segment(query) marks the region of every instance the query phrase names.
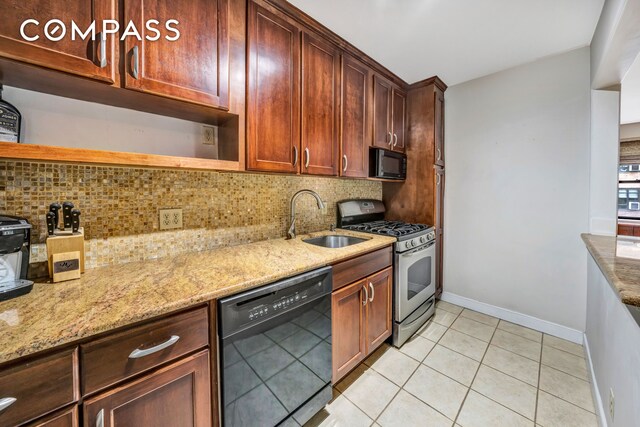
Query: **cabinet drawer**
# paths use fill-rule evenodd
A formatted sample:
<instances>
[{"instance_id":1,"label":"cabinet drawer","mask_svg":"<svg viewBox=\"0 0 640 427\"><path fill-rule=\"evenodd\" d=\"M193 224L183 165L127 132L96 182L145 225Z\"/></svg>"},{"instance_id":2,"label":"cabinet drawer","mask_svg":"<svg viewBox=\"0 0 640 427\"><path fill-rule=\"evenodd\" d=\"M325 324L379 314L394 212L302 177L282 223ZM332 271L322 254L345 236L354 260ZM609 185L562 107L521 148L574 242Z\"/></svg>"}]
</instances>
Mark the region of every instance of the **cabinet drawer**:
<instances>
[{"instance_id":1,"label":"cabinet drawer","mask_svg":"<svg viewBox=\"0 0 640 427\"><path fill-rule=\"evenodd\" d=\"M28 427L78 427L78 409L76 404L73 407L54 414L38 420L28 425Z\"/></svg>"},{"instance_id":2,"label":"cabinet drawer","mask_svg":"<svg viewBox=\"0 0 640 427\"><path fill-rule=\"evenodd\" d=\"M392 247L388 247L333 265L333 285L332 289L335 290L366 277L391 265L393 261Z\"/></svg>"},{"instance_id":3,"label":"cabinet drawer","mask_svg":"<svg viewBox=\"0 0 640 427\"><path fill-rule=\"evenodd\" d=\"M135 327L81 346L82 386L83 395L89 394L137 374L165 363L208 345L208 322L207 309L204 307L196 310L158 320L148 324Z\"/></svg>"},{"instance_id":4,"label":"cabinet drawer","mask_svg":"<svg viewBox=\"0 0 640 427\"><path fill-rule=\"evenodd\" d=\"M78 399L77 384L77 350L73 349L25 363L0 371L0 400L4 399L5 405L14 399L16 400L0 412L0 426L14 426L29 421L74 402Z\"/></svg>"}]
</instances>

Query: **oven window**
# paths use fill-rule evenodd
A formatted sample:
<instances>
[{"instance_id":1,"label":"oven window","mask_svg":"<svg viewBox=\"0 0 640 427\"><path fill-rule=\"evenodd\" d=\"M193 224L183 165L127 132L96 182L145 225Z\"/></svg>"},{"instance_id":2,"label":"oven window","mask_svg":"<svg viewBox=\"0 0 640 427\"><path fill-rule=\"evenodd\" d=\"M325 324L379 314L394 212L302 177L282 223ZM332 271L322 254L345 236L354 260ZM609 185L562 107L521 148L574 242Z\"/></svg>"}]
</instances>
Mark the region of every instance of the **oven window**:
<instances>
[{"instance_id":1,"label":"oven window","mask_svg":"<svg viewBox=\"0 0 640 427\"><path fill-rule=\"evenodd\" d=\"M410 300L431 285L431 279L432 257L428 256L417 261L408 268L408 277L407 300Z\"/></svg>"}]
</instances>

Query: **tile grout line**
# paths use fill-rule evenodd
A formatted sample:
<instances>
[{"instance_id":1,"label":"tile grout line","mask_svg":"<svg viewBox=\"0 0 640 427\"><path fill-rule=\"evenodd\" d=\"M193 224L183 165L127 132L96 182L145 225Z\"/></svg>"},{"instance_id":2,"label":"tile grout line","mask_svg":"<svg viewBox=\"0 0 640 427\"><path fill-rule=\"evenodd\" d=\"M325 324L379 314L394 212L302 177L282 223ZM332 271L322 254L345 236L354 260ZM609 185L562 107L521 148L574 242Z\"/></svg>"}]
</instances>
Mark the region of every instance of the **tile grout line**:
<instances>
[{"instance_id":1,"label":"tile grout line","mask_svg":"<svg viewBox=\"0 0 640 427\"><path fill-rule=\"evenodd\" d=\"M540 392L540 382L542 366L542 355L544 347L544 335L543 333L540 349L540 360L538 364L538 378L536 390L535 410L534 415L534 425L538 424L537 423L538 415L538 408Z\"/></svg>"}]
</instances>

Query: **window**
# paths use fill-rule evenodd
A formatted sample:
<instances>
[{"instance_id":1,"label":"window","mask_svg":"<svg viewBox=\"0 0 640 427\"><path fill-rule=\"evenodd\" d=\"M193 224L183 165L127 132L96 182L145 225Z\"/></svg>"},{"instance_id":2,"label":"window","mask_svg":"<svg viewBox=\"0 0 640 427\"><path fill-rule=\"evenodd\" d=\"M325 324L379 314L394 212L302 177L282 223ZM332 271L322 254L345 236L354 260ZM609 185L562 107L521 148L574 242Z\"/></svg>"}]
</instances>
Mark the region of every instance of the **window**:
<instances>
[{"instance_id":1,"label":"window","mask_svg":"<svg viewBox=\"0 0 640 427\"><path fill-rule=\"evenodd\" d=\"M618 210L618 217L622 219L635 219L640 220L640 164L621 164L619 168Z\"/></svg>"}]
</instances>

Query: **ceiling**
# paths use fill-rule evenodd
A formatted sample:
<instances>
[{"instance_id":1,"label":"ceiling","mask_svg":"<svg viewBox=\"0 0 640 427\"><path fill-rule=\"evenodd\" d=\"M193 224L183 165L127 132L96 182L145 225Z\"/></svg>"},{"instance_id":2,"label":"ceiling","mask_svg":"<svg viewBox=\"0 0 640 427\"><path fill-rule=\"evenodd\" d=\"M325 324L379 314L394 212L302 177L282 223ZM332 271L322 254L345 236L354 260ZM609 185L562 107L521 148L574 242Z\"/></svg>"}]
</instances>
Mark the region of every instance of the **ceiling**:
<instances>
[{"instance_id":1,"label":"ceiling","mask_svg":"<svg viewBox=\"0 0 640 427\"><path fill-rule=\"evenodd\" d=\"M605 0L408 0L288 0L293 4L350 42L409 83L437 75L450 86L544 57L589 45Z\"/></svg>"},{"instance_id":2,"label":"ceiling","mask_svg":"<svg viewBox=\"0 0 640 427\"><path fill-rule=\"evenodd\" d=\"M640 56L638 56L622 81L620 114L621 124L635 123L640 122Z\"/></svg>"}]
</instances>

